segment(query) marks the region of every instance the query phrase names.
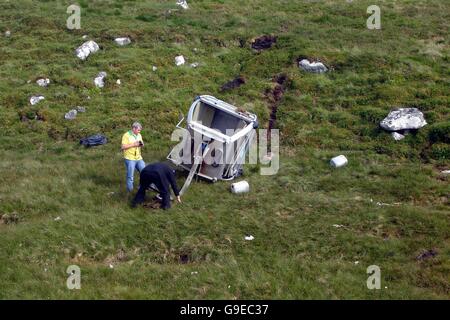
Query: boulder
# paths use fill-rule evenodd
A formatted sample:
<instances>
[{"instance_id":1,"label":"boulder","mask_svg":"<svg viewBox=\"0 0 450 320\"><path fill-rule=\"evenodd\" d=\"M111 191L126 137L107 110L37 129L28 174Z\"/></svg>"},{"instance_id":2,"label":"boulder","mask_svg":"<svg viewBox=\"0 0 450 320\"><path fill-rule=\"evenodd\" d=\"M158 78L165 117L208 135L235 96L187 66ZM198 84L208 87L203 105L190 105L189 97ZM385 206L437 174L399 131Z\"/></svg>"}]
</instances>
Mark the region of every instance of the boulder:
<instances>
[{"instance_id":1,"label":"boulder","mask_svg":"<svg viewBox=\"0 0 450 320\"><path fill-rule=\"evenodd\" d=\"M29 101L30 101L31 106L32 105L35 105L40 102L40 101L45 99L45 97L43 96L32 96Z\"/></svg>"},{"instance_id":2,"label":"boulder","mask_svg":"<svg viewBox=\"0 0 450 320\"><path fill-rule=\"evenodd\" d=\"M103 88L104 86L104 79L106 78L107 74L108 73L101 71L94 80L95 85L99 88Z\"/></svg>"},{"instance_id":3,"label":"boulder","mask_svg":"<svg viewBox=\"0 0 450 320\"><path fill-rule=\"evenodd\" d=\"M310 61L306 59L302 59L304 60L299 61L299 67L305 71L307 72L314 73L324 73L328 71L328 69L323 63L319 62L310 62Z\"/></svg>"},{"instance_id":4,"label":"boulder","mask_svg":"<svg viewBox=\"0 0 450 320\"><path fill-rule=\"evenodd\" d=\"M85 60L91 53L95 53L96 52L100 49L98 45L95 41L94 41L91 40L84 43L79 47L75 50L75 52L76 56L82 60Z\"/></svg>"},{"instance_id":5,"label":"boulder","mask_svg":"<svg viewBox=\"0 0 450 320\"><path fill-rule=\"evenodd\" d=\"M36 81L36 82L39 86L43 87L47 87L49 85L50 81L48 78L41 78Z\"/></svg>"},{"instance_id":6,"label":"boulder","mask_svg":"<svg viewBox=\"0 0 450 320\"><path fill-rule=\"evenodd\" d=\"M380 122L380 126L385 130L389 131L410 130L415 129L419 129L426 125L427 123L424 117L423 113L416 108L399 108L390 112L387 117Z\"/></svg>"},{"instance_id":7,"label":"boulder","mask_svg":"<svg viewBox=\"0 0 450 320\"><path fill-rule=\"evenodd\" d=\"M128 37L119 37L121 38L116 38L115 40L116 44L121 45L119 46L124 46L129 44L131 43L131 39Z\"/></svg>"}]
</instances>

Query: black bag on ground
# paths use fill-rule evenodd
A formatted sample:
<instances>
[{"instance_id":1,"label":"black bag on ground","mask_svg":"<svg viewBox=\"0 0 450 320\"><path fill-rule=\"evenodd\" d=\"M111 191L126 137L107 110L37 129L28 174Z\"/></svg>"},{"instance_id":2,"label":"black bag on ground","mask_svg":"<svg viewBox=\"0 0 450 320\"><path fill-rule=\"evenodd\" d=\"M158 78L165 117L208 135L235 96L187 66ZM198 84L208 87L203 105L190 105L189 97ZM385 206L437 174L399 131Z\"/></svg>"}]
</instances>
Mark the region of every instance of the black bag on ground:
<instances>
[{"instance_id":1,"label":"black bag on ground","mask_svg":"<svg viewBox=\"0 0 450 320\"><path fill-rule=\"evenodd\" d=\"M107 143L107 138L102 135L98 134L91 136L80 140L80 144L85 146L86 147L90 147L95 146L102 145Z\"/></svg>"}]
</instances>

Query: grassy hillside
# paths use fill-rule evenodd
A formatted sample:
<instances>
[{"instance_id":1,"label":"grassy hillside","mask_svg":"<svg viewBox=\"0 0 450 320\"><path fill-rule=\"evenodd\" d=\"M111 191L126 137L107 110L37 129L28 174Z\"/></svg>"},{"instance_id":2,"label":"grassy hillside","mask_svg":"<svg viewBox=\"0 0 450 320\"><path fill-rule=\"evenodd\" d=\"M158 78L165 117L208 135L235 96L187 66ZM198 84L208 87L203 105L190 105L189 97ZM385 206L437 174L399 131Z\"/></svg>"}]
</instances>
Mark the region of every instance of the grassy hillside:
<instances>
[{"instance_id":1,"label":"grassy hillside","mask_svg":"<svg viewBox=\"0 0 450 320\"><path fill-rule=\"evenodd\" d=\"M182 10L174 1L81 1L81 30L66 29L68 1L21 0L0 2L0 178L0 298L77 299L141 298L150 299L421 299L450 298L450 234L449 177L440 172L450 168L449 23L450 3L436 0L358 1L190 0L190 10ZM237 196L229 192L231 182L194 182L180 203L167 212L146 208L130 209L125 189L125 171L120 150L120 137L136 119L144 125L145 162L163 160L175 143L169 141L180 111L185 114L195 96L208 93L258 115L262 129L268 126L271 102L267 95L279 74L287 74L288 81L277 111L275 127L281 131L280 171L274 176L260 176L260 165L246 165L243 179L250 183L251 193ZM396 106L417 107L423 112L429 125L397 142L377 125ZM325 74L309 74L298 69L297 58L320 59L333 70ZM100 44L101 50L82 62L73 51L82 44L84 35ZM382 30L366 29L367 7L374 3L381 7ZM66 289L66 268L73 263L81 267L81 290ZM372 264L381 267L382 290L368 290L366 268ZM78 139L97 132L108 136L109 144L85 150ZM273 48L257 52L251 48L251 40L265 34L278 36ZM350 161L346 168L332 169L329 164L330 157L344 153ZM247 83L236 89L221 93L221 85L241 75ZM64 114L78 105L87 107L74 121L64 120ZM96 88L92 79L102 70L108 73L104 89ZM113 40L121 35L132 38L130 46L118 47ZM34 94L44 94L45 100L32 107L27 99ZM52 80L48 88L40 88L34 81L43 76ZM182 53L188 63L177 68L174 57ZM430 258L415 259L429 249L438 254ZM186 177L180 172L178 176L180 186ZM248 233L256 238L252 241L243 240ZM198 69L188 66L198 61Z\"/></svg>"}]
</instances>

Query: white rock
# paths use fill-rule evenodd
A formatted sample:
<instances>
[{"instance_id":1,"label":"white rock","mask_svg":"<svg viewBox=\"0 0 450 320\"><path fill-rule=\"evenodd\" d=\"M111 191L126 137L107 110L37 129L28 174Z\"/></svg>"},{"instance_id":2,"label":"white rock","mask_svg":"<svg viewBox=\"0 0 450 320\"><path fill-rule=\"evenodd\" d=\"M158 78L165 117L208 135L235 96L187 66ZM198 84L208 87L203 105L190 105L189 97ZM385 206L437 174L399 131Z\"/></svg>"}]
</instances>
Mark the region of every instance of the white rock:
<instances>
[{"instance_id":1,"label":"white rock","mask_svg":"<svg viewBox=\"0 0 450 320\"><path fill-rule=\"evenodd\" d=\"M54 221L60 221L61 220L61 216L60 218L59 216L55 218Z\"/></svg>"},{"instance_id":2,"label":"white rock","mask_svg":"<svg viewBox=\"0 0 450 320\"><path fill-rule=\"evenodd\" d=\"M254 237L251 235L247 236L245 236L245 240L250 241L254 240Z\"/></svg>"},{"instance_id":3,"label":"white rock","mask_svg":"<svg viewBox=\"0 0 450 320\"><path fill-rule=\"evenodd\" d=\"M74 120L76 118L77 114L77 110L73 109L71 110L67 113L65 115L65 119L68 120Z\"/></svg>"},{"instance_id":4,"label":"white rock","mask_svg":"<svg viewBox=\"0 0 450 320\"><path fill-rule=\"evenodd\" d=\"M178 66L183 65L185 64L185 60L183 56L181 54L180 56L176 56L175 59L175 64Z\"/></svg>"},{"instance_id":5,"label":"white rock","mask_svg":"<svg viewBox=\"0 0 450 320\"><path fill-rule=\"evenodd\" d=\"M393 138L397 141L399 141L405 138L405 136L401 134L396 132L392 132L391 134Z\"/></svg>"},{"instance_id":6,"label":"white rock","mask_svg":"<svg viewBox=\"0 0 450 320\"><path fill-rule=\"evenodd\" d=\"M309 60L305 59L304 59L299 62L299 67L305 71L313 73L324 73L328 71L328 69L323 63L319 62L310 62Z\"/></svg>"},{"instance_id":7,"label":"white rock","mask_svg":"<svg viewBox=\"0 0 450 320\"><path fill-rule=\"evenodd\" d=\"M5 33L6 38L7 37L10 37L11 35L11 33L8 29Z\"/></svg>"},{"instance_id":8,"label":"white rock","mask_svg":"<svg viewBox=\"0 0 450 320\"><path fill-rule=\"evenodd\" d=\"M152 66L152 71L156 71L158 68L156 66Z\"/></svg>"},{"instance_id":9,"label":"white rock","mask_svg":"<svg viewBox=\"0 0 450 320\"><path fill-rule=\"evenodd\" d=\"M116 82L116 84L121 85L121 81L119 78Z\"/></svg>"},{"instance_id":10,"label":"white rock","mask_svg":"<svg viewBox=\"0 0 450 320\"><path fill-rule=\"evenodd\" d=\"M47 87L50 83L50 80L47 78L41 78L36 81L36 82L39 86L43 87Z\"/></svg>"},{"instance_id":11,"label":"white rock","mask_svg":"<svg viewBox=\"0 0 450 320\"><path fill-rule=\"evenodd\" d=\"M450 170L443 170L445 171L441 171L441 173L446 175L449 174L450 174Z\"/></svg>"},{"instance_id":12,"label":"white rock","mask_svg":"<svg viewBox=\"0 0 450 320\"><path fill-rule=\"evenodd\" d=\"M189 8L188 4L186 0L177 0L177 3L176 4L180 6L184 9L185 9L185 10Z\"/></svg>"},{"instance_id":13,"label":"white rock","mask_svg":"<svg viewBox=\"0 0 450 320\"><path fill-rule=\"evenodd\" d=\"M116 44L121 45L119 46L124 46L129 44L131 43L131 39L128 37L119 37L121 38L116 38L115 40Z\"/></svg>"},{"instance_id":14,"label":"white rock","mask_svg":"<svg viewBox=\"0 0 450 320\"><path fill-rule=\"evenodd\" d=\"M32 105L35 105L40 102L40 101L45 99L45 97L43 96L32 96L29 101L30 101L31 106Z\"/></svg>"},{"instance_id":15,"label":"white rock","mask_svg":"<svg viewBox=\"0 0 450 320\"><path fill-rule=\"evenodd\" d=\"M425 121L423 113L416 108L399 108L390 112L387 117L380 122L380 126L384 129L388 131L397 131L402 130L417 129L421 128L428 123Z\"/></svg>"},{"instance_id":16,"label":"white rock","mask_svg":"<svg viewBox=\"0 0 450 320\"><path fill-rule=\"evenodd\" d=\"M332 158L330 162L331 166L335 167L336 168L340 167L345 166L348 162L347 158L343 155L339 155L339 156Z\"/></svg>"},{"instance_id":17,"label":"white rock","mask_svg":"<svg viewBox=\"0 0 450 320\"><path fill-rule=\"evenodd\" d=\"M106 78L107 74L108 73L101 71L94 80L95 85L99 88L103 88L104 86L104 79Z\"/></svg>"},{"instance_id":18,"label":"white rock","mask_svg":"<svg viewBox=\"0 0 450 320\"><path fill-rule=\"evenodd\" d=\"M100 49L98 45L95 41L94 41L91 40L84 43L79 47L75 50L75 52L76 56L82 60L85 60L91 53L95 53L96 52Z\"/></svg>"}]
</instances>

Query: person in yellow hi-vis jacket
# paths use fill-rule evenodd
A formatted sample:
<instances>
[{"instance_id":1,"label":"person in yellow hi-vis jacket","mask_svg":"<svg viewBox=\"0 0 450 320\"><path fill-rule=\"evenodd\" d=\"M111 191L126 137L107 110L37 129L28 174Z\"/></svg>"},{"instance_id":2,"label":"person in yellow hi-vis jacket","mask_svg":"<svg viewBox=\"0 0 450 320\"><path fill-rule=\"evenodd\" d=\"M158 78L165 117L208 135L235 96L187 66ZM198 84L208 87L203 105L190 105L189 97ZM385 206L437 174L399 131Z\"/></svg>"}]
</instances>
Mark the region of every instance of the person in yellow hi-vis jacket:
<instances>
[{"instance_id":1,"label":"person in yellow hi-vis jacket","mask_svg":"<svg viewBox=\"0 0 450 320\"><path fill-rule=\"evenodd\" d=\"M127 191L130 192L133 190L134 174L135 167L140 173L145 167L145 163L143 160L141 153L141 147L144 146L142 137L140 133L142 129L142 125L136 121L132 126L132 129L126 132L122 137L122 143L121 148L123 152L126 170L126 183Z\"/></svg>"}]
</instances>

